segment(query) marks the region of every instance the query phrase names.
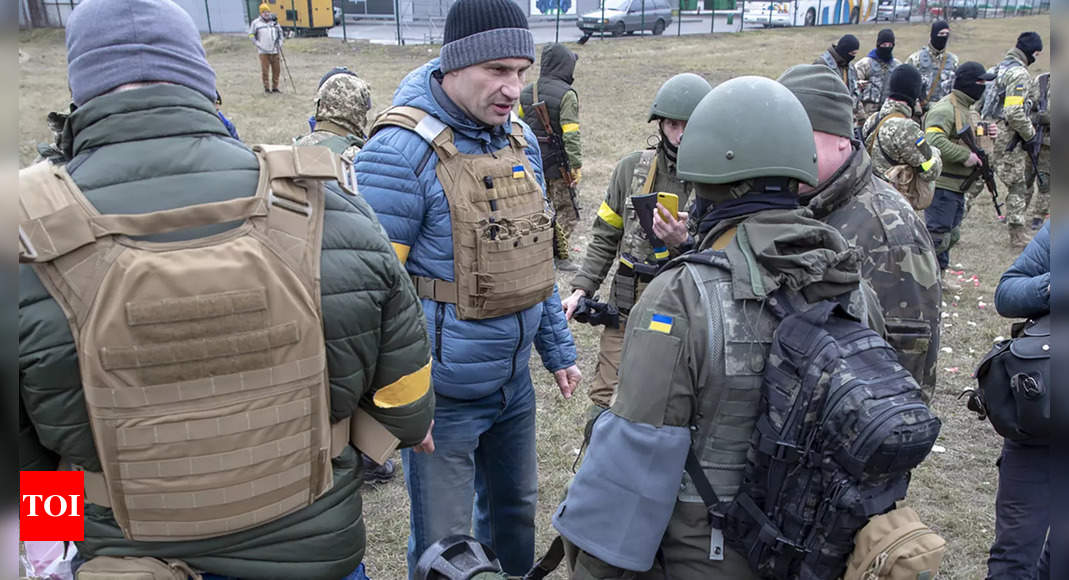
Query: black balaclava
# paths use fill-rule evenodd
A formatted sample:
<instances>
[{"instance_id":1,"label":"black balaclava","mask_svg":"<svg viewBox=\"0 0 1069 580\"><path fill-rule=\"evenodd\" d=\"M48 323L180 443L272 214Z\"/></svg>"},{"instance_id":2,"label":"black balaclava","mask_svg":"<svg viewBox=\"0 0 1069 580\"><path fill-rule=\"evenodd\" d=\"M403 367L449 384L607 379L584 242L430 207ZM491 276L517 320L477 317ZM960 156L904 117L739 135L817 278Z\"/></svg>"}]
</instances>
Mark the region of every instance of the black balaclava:
<instances>
[{"instance_id":1,"label":"black balaclava","mask_svg":"<svg viewBox=\"0 0 1069 580\"><path fill-rule=\"evenodd\" d=\"M1016 47L1024 53L1027 59L1027 64L1032 65L1035 61L1035 53L1043 50L1043 45L1042 40L1039 34L1035 32L1024 32L1017 38Z\"/></svg>"},{"instance_id":2,"label":"black balaclava","mask_svg":"<svg viewBox=\"0 0 1069 580\"><path fill-rule=\"evenodd\" d=\"M942 30L951 28L945 20L940 20L932 23L930 37L930 45L938 51L941 51L945 49L949 36L941 37L937 34Z\"/></svg>"},{"instance_id":3,"label":"black balaclava","mask_svg":"<svg viewBox=\"0 0 1069 580\"><path fill-rule=\"evenodd\" d=\"M969 61L959 66L955 72L955 78L953 88L967 95L975 100L979 100L982 96L985 90L986 86L977 82L984 77L990 77L983 65L977 62Z\"/></svg>"},{"instance_id":4,"label":"black balaclava","mask_svg":"<svg viewBox=\"0 0 1069 580\"><path fill-rule=\"evenodd\" d=\"M921 97L922 87L922 78L918 70L908 63L896 67L890 76L888 83L888 98L900 101L906 103L912 108Z\"/></svg>"},{"instance_id":5,"label":"black balaclava","mask_svg":"<svg viewBox=\"0 0 1069 580\"><path fill-rule=\"evenodd\" d=\"M883 29L878 33L876 50L876 54L879 59L885 62L890 62L893 58L893 54L895 39L894 32L890 29ZM889 47L883 47L879 45L889 42L893 45Z\"/></svg>"},{"instance_id":6,"label":"black balaclava","mask_svg":"<svg viewBox=\"0 0 1069 580\"><path fill-rule=\"evenodd\" d=\"M860 42L853 34L846 34L842 36L834 47L835 52L840 56L844 63L849 63L854 57L849 54L850 52L858 50L860 47Z\"/></svg>"}]
</instances>

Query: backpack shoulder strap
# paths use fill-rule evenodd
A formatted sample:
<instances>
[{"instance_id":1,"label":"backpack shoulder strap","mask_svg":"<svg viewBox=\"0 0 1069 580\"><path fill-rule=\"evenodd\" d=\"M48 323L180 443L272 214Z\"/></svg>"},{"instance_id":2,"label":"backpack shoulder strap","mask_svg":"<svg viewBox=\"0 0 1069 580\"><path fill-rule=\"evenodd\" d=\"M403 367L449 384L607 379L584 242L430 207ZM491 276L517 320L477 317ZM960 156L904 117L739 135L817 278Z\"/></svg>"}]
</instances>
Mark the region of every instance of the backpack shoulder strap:
<instances>
[{"instance_id":1,"label":"backpack shoulder strap","mask_svg":"<svg viewBox=\"0 0 1069 580\"><path fill-rule=\"evenodd\" d=\"M402 106L396 106L384 110L374 121L369 132L369 138L386 126L397 126L416 133L433 148L440 158L445 159L451 158L460 153L453 142L454 135L451 128L425 111L414 107Z\"/></svg>"}]
</instances>

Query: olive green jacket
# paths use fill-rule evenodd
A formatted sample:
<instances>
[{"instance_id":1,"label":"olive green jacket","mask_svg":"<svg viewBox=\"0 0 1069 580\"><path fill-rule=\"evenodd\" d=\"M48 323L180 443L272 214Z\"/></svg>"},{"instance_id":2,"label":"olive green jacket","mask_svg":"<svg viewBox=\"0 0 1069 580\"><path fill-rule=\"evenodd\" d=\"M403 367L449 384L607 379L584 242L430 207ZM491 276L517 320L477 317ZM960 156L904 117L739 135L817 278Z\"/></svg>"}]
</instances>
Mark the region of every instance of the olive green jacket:
<instances>
[{"instance_id":1,"label":"olive green jacket","mask_svg":"<svg viewBox=\"0 0 1069 580\"><path fill-rule=\"evenodd\" d=\"M936 182L937 187L963 194L962 182L974 170L964 165L970 154L969 148L961 143L957 135L964 128L973 126L974 114L970 108L975 103L974 99L958 90L954 91L933 105L924 118L925 137L931 146L939 150L943 165L942 172ZM977 180L981 187L983 180Z\"/></svg>"},{"instance_id":2,"label":"olive green jacket","mask_svg":"<svg viewBox=\"0 0 1069 580\"><path fill-rule=\"evenodd\" d=\"M592 237L580 270L572 279L572 289L584 289L588 296L593 296L612 267L623 253L628 253L641 260L652 259L653 249L639 223L637 215L630 200L630 196L638 193L642 186L642 180L636 177L636 168L644 152L637 151L622 158L613 170L605 199L599 208L592 227ZM656 173L651 192L675 193L679 198L679 209L684 211L691 198L692 189L676 176L676 164L668 159L663 147L656 150ZM670 248L670 253L677 256L678 250Z\"/></svg>"},{"instance_id":3,"label":"olive green jacket","mask_svg":"<svg viewBox=\"0 0 1069 580\"><path fill-rule=\"evenodd\" d=\"M859 273L860 254L834 229L811 218L807 210L769 210L718 224L699 245L711 253L716 265L672 262L651 284L632 312L625 336L618 393L609 412L633 425L689 428L692 448L720 500L731 501L742 482L751 435L760 410L762 375L777 320L763 301L781 285L800 290L790 296L804 309L803 293L814 301L849 293L849 310L862 321L878 315L879 306L864 289ZM744 580L756 578L742 555L728 547L721 562L708 559L711 530L705 506L688 475L682 474L680 490L660 547L666 571L657 562L651 571L636 574L635 579L703 580L709 578ZM573 580L631 578L585 551L578 553ZM565 508L580 509L567 498L557 514L561 521L569 516ZM612 447L613 442L593 439L587 454L601 453L599 442ZM628 453L627 445L610 452ZM711 252L714 242L724 250ZM735 235L734 226L747 235Z\"/></svg>"},{"instance_id":4,"label":"olive green jacket","mask_svg":"<svg viewBox=\"0 0 1069 580\"><path fill-rule=\"evenodd\" d=\"M259 179L258 161L252 151L231 139L207 98L186 87L163 84L96 97L73 113L68 124L73 136L71 158L65 167L88 199L101 213L140 213L253 195ZM361 197L342 194L335 184L327 184L321 262L321 287L332 422L351 416L360 405L408 447L421 442L433 417L434 397L431 389L412 402L388 409L376 406L371 398L379 390L429 364L430 351L420 301L372 210ZM85 540L77 545L82 556L149 556L181 559L204 571L245 579L286 578L335 580L353 571L363 558L366 543L360 492L364 475L360 455L350 446L332 462L334 487L308 507L258 527L211 539L169 542L140 542L125 540L108 507L85 504ZM21 470L56 470L61 459L92 471L101 470L83 396L74 341L64 314L28 265L19 267L19 457ZM156 237L161 241L210 235L221 229L215 226Z\"/></svg>"}]
</instances>

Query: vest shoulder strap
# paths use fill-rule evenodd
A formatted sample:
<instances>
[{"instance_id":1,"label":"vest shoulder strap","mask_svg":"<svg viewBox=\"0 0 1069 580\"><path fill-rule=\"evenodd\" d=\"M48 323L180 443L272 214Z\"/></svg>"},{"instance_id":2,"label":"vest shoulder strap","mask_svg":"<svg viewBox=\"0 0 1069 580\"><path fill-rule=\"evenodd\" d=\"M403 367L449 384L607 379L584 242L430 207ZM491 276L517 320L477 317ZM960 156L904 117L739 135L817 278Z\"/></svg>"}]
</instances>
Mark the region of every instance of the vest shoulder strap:
<instances>
[{"instance_id":1,"label":"vest shoulder strap","mask_svg":"<svg viewBox=\"0 0 1069 580\"><path fill-rule=\"evenodd\" d=\"M397 126L416 133L433 148L440 158L445 159L453 157L459 153L453 142L454 135L450 127L438 119L418 108L406 106L395 106L385 110L375 119L369 132L369 138L386 126Z\"/></svg>"},{"instance_id":2,"label":"vest shoulder strap","mask_svg":"<svg viewBox=\"0 0 1069 580\"><path fill-rule=\"evenodd\" d=\"M655 147L654 149L647 149L643 151L638 162L635 167L632 180L631 195L642 195L651 193L656 177L657 169L658 151Z\"/></svg>"}]
</instances>

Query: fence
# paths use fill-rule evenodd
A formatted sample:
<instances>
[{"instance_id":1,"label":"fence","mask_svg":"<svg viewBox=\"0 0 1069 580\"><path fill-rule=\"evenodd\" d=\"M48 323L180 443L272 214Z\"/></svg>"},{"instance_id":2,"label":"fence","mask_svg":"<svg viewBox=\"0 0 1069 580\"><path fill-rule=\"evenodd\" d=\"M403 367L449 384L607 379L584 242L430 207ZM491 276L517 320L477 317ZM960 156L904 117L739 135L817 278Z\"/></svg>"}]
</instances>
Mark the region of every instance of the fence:
<instances>
[{"instance_id":1,"label":"fence","mask_svg":"<svg viewBox=\"0 0 1069 580\"><path fill-rule=\"evenodd\" d=\"M819 26L849 24L876 20L890 22L927 22L940 18L997 18L1050 12L1050 0L863 0L852 10L849 3L838 0L535 0L513 0L527 12L538 43L557 41L585 41L583 37L628 34L660 34L674 30L675 35L721 33L765 26ZM345 41L359 39L388 44L441 43L445 17L454 0L334 0L342 14L340 26L321 31ZM243 32L248 26L248 0L174 0L189 12L201 31L207 33ZM20 28L63 27L80 0L18 0Z\"/></svg>"},{"instance_id":2,"label":"fence","mask_svg":"<svg viewBox=\"0 0 1069 580\"><path fill-rule=\"evenodd\" d=\"M244 32L249 25L243 0L173 0L188 12L202 33L229 33ZM81 0L19 0L19 28L64 27L75 7L79 4Z\"/></svg>"},{"instance_id":3,"label":"fence","mask_svg":"<svg viewBox=\"0 0 1069 580\"><path fill-rule=\"evenodd\" d=\"M1050 0L875 0L859 3L851 10L848 3L837 0L634 0L579 0L577 7L569 0L513 0L525 8L530 1L530 21L537 43L565 41L585 41L584 36L617 36L621 34L661 34L667 30L656 25L661 15L670 13L671 24L667 31L678 35L732 32L756 27L842 25L869 22L928 22L943 18L955 19L998 18L1050 12ZM389 44L440 43L444 19L453 0L390 0L393 4L391 11L369 12L372 0L346 1L342 3L347 18L330 34L347 40L360 39ZM539 13L534 7L536 3L550 8ZM586 19L599 22L587 27Z\"/></svg>"}]
</instances>

